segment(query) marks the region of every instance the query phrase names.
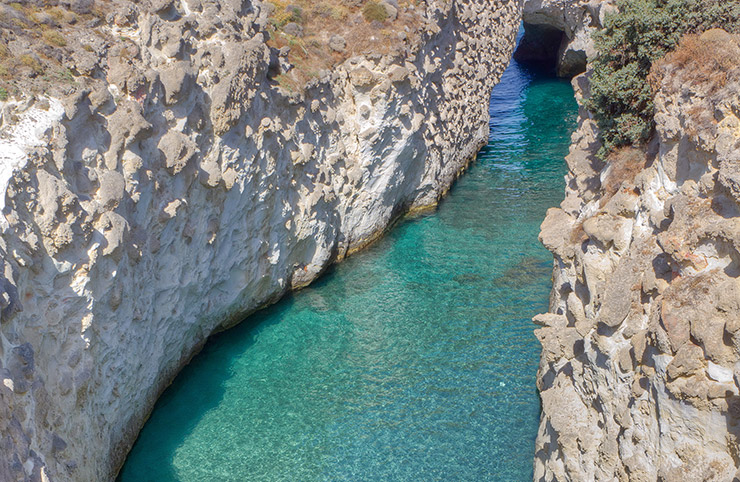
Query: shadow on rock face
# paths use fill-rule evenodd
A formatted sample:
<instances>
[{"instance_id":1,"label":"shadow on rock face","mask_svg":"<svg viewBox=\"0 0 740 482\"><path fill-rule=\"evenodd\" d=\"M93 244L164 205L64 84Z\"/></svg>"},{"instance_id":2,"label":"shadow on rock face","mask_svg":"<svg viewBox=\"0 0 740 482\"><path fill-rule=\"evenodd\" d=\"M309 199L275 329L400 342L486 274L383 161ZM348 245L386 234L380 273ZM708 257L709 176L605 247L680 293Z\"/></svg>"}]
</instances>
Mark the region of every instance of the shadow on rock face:
<instances>
[{"instance_id":1,"label":"shadow on rock face","mask_svg":"<svg viewBox=\"0 0 740 482\"><path fill-rule=\"evenodd\" d=\"M557 66L559 51L565 36L564 32L558 29L548 25L525 24L524 27L525 32L518 45L514 55L514 59L523 64L536 66L546 70L554 72Z\"/></svg>"}]
</instances>

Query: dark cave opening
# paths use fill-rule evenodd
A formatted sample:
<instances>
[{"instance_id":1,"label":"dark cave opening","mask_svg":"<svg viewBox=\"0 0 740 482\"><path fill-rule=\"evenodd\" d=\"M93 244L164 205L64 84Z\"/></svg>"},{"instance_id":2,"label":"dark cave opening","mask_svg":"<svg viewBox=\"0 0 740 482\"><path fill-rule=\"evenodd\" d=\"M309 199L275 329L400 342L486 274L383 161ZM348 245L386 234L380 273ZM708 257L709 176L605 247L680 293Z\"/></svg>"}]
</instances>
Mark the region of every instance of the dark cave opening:
<instances>
[{"instance_id":1,"label":"dark cave opening","mask_svg":"<svg viewBox=\"0 0 740 482\"><path fill-rule=\"evenodd\" d=\"M586 53L579 49L572 49L571 40L564 31L552 26L543 24L523 23L524 33L514 54L514 58L520 63L548 71L561 78L571 78L586 71L587 59Z\"/></svg>"},{"instance_id":2,"label":"dark cave opening","mask_svg":"<svg viewBox=\"0 0 740 482\"><path fill-rule=\"evenodd\" d=\"M524 22L524 34L520 41L514 54L514 59L523 64L536 66L543 69L555 71L557 68L560 50L564 40L567 41L565 33L557 28L547 25L529 24Z\"/></svg>"}]
</instances>

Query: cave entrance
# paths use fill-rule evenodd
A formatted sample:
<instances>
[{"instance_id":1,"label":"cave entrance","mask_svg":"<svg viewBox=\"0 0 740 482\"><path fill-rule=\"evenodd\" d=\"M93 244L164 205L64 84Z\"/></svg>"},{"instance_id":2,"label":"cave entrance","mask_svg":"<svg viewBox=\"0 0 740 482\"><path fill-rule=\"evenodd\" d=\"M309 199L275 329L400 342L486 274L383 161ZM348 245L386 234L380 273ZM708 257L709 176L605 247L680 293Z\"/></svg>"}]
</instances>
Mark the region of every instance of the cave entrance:
<instances>
[{"instance_id":1,"label":"cave entrance","mask_svg":"<svg viewBox=\"0 0 740 482\"><path fill-rule=\"evenodd\" d=\"M519 62L526 65L535 66L544 70L548 70L555 73L557 69L562 45L567 42L567 37L563 31L548 25L541 25L524 23L524 34L520 41L514 54L514 58Z\"/></svg>"},{"instance_id":2,"label":"cave entrance","mask_svg":"<svg viewBox=\"0 0 740 482\"><path fill-rule=\"evenodd\" d=\"M585 49L581 46L577 47L574 44L574 39L569 37L564 31L550 25L540 24L531 24L524 22L524 33L513 56L517 61L525 65L534 66L550 72L561 78L572 78L586 71L587 65L587 57Z\"/></svg>"}]
</instances>

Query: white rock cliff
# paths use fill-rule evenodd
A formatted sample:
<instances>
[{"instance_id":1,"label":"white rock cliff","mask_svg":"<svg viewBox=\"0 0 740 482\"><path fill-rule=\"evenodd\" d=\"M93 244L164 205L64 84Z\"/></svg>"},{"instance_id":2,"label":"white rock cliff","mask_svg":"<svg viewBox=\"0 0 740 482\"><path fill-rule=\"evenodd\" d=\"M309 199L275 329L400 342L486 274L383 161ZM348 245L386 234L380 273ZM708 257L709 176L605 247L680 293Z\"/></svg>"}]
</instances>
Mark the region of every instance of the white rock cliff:
<instances>
[{"instance_id":1,"label":"white rock cliff","mask_svg":"<svg viewBox=\"0 0 740 482\"><path fill-rule=\"evenodd\" d=\"M161 391L214 331L229 327L286 292L310 283L330 264L373 241L403 212L435 205L485 142L488 134L488 97L510 58L521 15L520 1L462 0L429 0L424 4L425 32L418 49L406 55L368 55L351 59L308 86L305 95L289 94L271 80L275 52L265 46L266 7L262 2L185 0L156 8L142 2L109 28L128 42L125 52L109 62L106 85L67 98L2 104L2 156L3 223L0 244L0 480L100 481L113 479Z\"/></svg>"},{"instance_id":2,"label":"white rock cliff","mask_svg":"<svg viewBox=\"0 0 740 482\"><path fill-rule=\"evenodd\" d=\"M704 77L703 65L670 58L658 68L656 103L656 135L648 149L626 149L606 163L598 159L598 126L583 107L568 158L566 197L561 206L550 210L542 226L541 240L556 256L549 313L535 317L543 349L538 379L543 411L536 444L535 481L625 481L735 481L740 460L740 212L739 178L740 146L740 71L736 67ZM723 52L734 66L740 65L740 40L722 31L709 31L698 40L708 52ZM589 96L588 73L573 79L579 103Z\"/></svg>"}]
</instances>

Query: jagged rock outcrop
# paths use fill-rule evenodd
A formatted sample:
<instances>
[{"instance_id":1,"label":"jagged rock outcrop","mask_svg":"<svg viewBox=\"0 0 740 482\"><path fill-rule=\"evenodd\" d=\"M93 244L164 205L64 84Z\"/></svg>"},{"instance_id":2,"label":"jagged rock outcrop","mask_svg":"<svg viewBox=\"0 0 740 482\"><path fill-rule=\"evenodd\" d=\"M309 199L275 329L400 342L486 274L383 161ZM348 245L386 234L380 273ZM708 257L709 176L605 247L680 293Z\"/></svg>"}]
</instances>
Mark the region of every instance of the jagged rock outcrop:
<instances>
[{"instance_id":1,"label":"jagged rock outcrop","mask_svg":"<svg viewBox=\"0 0 740 482\"><path fill-rule=\"evenodd\" d=\"M538 379L543 411L536 444L535 480L736 481L740 458L740 203L738 192L740 142L740 39L716 30L688 40L687 46L656 67L656 136L647 149L624 149L603 162L595 156L599 149L598 128L583 107L569 156L566 197L561 206L550 210L542 226L541 240L556 257L549 313L535 318L543 349ZM588 94L588 73L573 80L580 103Z\"/></svg>"},{"instance_id":2,"label":"jagged rock outcrop","mask_svg":"<svg viewBox=\"0 0 740 482\"><path fill-rule=\"evenodd\" d=\"M611 0L529 0L524 4L523 17L525 33L514 56L520 61L544 64L555 68L558 76L565 77L572 77L586 71L587 61L594 56L595 52L591 38L592 33L601 28L606 14L614 9Z\"/></svg>"},{"instance_id":3,"label":"jagged rock outcrop","mask_svg":"<svg viewBox=\"0 0 740 482\"><path fill-rule=\"evenodd\" d=\"M326 267L376 238L402 213L434 205L488 139L488 95L508 63L519 24L520 1L430 0L417 8L425 20L421 40L410 52L355 57L310 82L304 94L289 93L274 80L282 67L277 53L266 45L267 5L258 1L186 0L130 4L99 27L120 40L105 58L90 58L90 72L103 72L92 86L58 99L3 103L0 142L3 222L0 243L0 480L102 481L113 478L160 392L214 331L231 326L252 311L315 279ZM85 53L80 53L80 70L86 63Z\"/></svg>"}]
</instances>

